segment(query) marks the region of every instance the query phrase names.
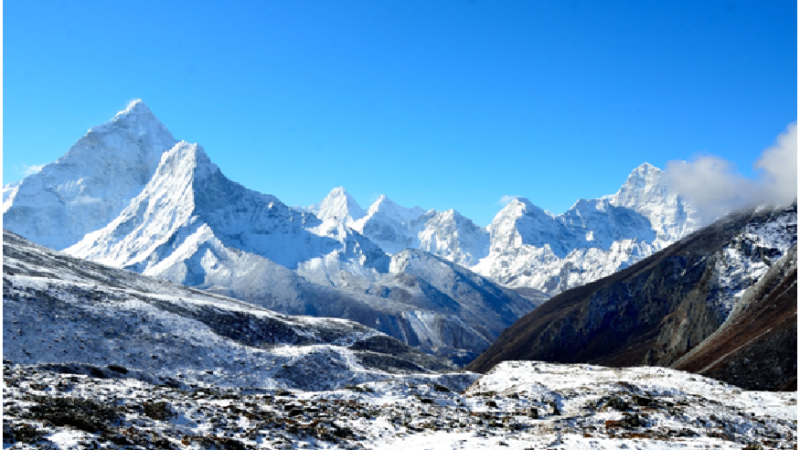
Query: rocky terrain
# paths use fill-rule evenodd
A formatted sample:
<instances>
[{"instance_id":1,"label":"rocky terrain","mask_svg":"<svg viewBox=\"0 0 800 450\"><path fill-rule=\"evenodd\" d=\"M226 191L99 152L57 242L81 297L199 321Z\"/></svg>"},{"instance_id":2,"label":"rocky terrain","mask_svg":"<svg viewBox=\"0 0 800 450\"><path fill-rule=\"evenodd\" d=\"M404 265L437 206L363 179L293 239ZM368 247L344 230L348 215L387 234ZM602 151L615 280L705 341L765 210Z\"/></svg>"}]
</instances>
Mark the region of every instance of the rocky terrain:
<instances>
[{"instance_id":1,"label":"rocky terrain","mask_svg":"<svg viewBox=\"0 0 800 450\"><path fill-rule=\"evenodd\" d=\"M71 257L36 245L5 231L3 242L3 355L14 362L28 364L119 365L147 380L170 384L205 383L219 387L236 386L331 389L354 383L400 376L441 378L437 383L448 384L450 379L459 380L463 375L442 375L438 372L455 368L375 330L353 322L337 319L281 315L251 304Z\"/></svg>"},{"instance_id":2,"label":"rocky terrain","mask_svg":"<svg viewBox=\"0 0 800 450\"><path fill-rule=\"evenodd\" d=\"M636 449L720 449L795 448L797 443L797 394L744 391L703 377L661 368L611 369L597 366L536 363L504 363L461 392L438 384L391 380L358 384L341 389L313 392L279 389L225 388L205 385L173 386L126 377L125 367L93 367L85 373L49 367L4 363L4 448L60 448L253 449L260 448L395 449L422 448L475 449L479 448Z\"/></svg>"},{"instance_id":3,"label":"rocky terrain","mask_svg":"<svg viewBox=\"0 0 800 450\"><path fill-rule=\"evenodd\" d=\"M671 366L709 337L729 320L730 331L714 339L730 339L731 335L744 333L747 325L746 340L727 346L719 344L701 347L716 350L695 361L691 368L722 377L722 373L697 365L698 361L710 362L741 347L737 358L757 370L785 354L787 359L780 366L781 377L771 376L770 388L790 386L796 370L796 356L792 342L796 342L796 308L793 302L791 273L797 259L790 256L781 263L781 256L795 254L793 248L797 241L797 207L793 205L787 208L765 208L734 214L705 228L635 265L608 277L558 295L505 331L497 341L468 367L483 372L504 360L537 360L559 362L585 362L618 367L646 365ZM724 376L725 381L743 386L767 388L754 377L743 376L739 378ZM757 344L759 338L767 339L777 338L776 346L791 346L787 351L764 352ZM780 274L764 285L748 292L774 265ZM772 336L762 334L769 328L787 330Z\"/></svg>"},{"instance_id":4,"label":"rocky terrain","mask_svg":"<svg viewBox=\"0 0 800 450\"><path fill-rule=\"evenodd\" d=\"M746 291L722 326L709 337L675 363L674 368L702 374L717 379L725 380L748 389L759 390L778 390L797 391L797 249L796 244L782 257L769 270L757 283Z\"/></svg>"}]
</instances>

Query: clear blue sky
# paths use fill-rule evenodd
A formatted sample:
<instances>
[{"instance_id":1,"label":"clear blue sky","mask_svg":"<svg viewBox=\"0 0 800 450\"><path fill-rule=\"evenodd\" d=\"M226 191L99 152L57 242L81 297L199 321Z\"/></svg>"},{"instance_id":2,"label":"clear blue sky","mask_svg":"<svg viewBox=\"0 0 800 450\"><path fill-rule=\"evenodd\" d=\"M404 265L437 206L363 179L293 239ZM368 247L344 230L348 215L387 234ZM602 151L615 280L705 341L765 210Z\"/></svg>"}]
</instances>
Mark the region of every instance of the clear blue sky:
<instances>
[{"instance_id":1,"label":"clear blue sky","mask_svg":"<svg viewBox=\"0 0 800 450\"><path fill-rule=\"evenodd\" d=\"M453 208L485 226L499 210L498 200L505 195L523 196L556 213L563 212L579 198L593 198L615 192L633 168L646 161L663 168L667 162L705 152L731 159L743 174L752 175L752 164L797 115L797 14L795 1L366 1L166 1L94 2L7 0L4 4L4 132L3 183L23 178L23 167L55 161L92 126L107 121L131 99L142 98L178 139L200 143L228 177L258 191L275 195L291 206L317 203L331 189L342 184L365 208L381 193L404 205L443 210Z\"/></svg>"}]
</instances>

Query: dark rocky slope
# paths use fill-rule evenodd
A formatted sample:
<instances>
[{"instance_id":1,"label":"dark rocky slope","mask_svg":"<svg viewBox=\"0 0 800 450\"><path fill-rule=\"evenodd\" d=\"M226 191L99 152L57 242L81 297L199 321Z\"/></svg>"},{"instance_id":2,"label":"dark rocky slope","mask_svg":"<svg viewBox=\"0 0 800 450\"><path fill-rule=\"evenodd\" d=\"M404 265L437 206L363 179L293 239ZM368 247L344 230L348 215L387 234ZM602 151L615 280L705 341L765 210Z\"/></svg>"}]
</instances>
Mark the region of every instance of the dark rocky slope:
<instances>
[{"instance_id":1,"label":"dark rocky slope","mask_svg":"<svg viewBox=\"0 0 800 450\"><path fill-rule=\"evenodd\" d=\"M678 361L674 367L731 383L752 390L797 390L797 250L796 245L780 259L758 283L747 291L726 322L711 336Z\"/></svg>"},{"instance_id":2,"label":"dark rocky slope","mask_svg":"<svg viewBox=\"0 0 800 450\"><path fill-rule=\"evenodd\" d=\"M767 271L797 240L797 204L784 209L752 211L733 214L697 232L662 251L614 275L560 294L521 319L503 333L495 343L467 367L471 370L485 372L498 363L507 360L536 360L571 363L585 362L616 367L646 365L671 366L718 329L726 320L744 291L758 281Z\"/></svg>"}]
</instances>

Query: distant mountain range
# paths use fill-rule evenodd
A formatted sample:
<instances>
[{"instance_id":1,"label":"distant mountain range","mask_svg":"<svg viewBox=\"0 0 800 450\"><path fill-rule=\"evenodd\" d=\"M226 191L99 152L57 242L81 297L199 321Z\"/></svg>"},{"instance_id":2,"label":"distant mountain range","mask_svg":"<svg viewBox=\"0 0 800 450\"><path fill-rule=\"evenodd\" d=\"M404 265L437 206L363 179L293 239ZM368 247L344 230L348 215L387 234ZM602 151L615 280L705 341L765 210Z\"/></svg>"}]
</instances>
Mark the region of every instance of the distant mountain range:
<instances>
[{"instance_id":1,"label":"distant mountain range","mask_svg":"<svg viewBox=\"0 0 800 450\"><path fill-rule=\"evenodd\" d=\"M365 212L342 187L336 188L319 203L299 210L311 212L322 218L336 220L363 234L388 254L393 254L407 248L421 249L447 260L455 262L508 287L531 288L553 295L614 273L662 249L703 225L696 211L681 197L669 191L660 169L646 163L634 170L617 193L600 199L578 201L564 214L554 215L539 208L525 198L512 199L496 216L488 227L480 227L454 209L442 212L433 210L425 211L421 207L405 208L382 196Z\"/></svg>"},{"instance_id":2,"label":"distant mountain range","mask_svg":"<svg viewBox=\"0 0 800 450\"><path fill-rule=\"evenodd\" d=\"M557 295L504 331L496 342L467 367L484 373L502 361L529 360L569 363L590 363L616 367L647 366L673 367L706 375L749 389L796 390L797 353L797 203L785 208L761 208L728 216L638 263L613 275Z\"/></svg>"},{"instance_id":3,"label":"distant mountain range","mask_svg":"<svg viewBox=\"0 0 800 450\"><path fill-rule=\"evenodd\" d=\"M307 208L290 208L273 196L252 191L224 176L199 145L176 140L142 101L135 101L105 124L90 129L64 156L18 183L3 186L3 226L39 244L80 257L237 298L283 313L338 317L354 320L432 353L465 364L490 345L501 331L553 295L601 278L637 262L702 226L693 208L668 190L660 170L646 163L635 169L617 194L594 200L580 200L565 214L554 216L521 197L507 204L488 227L481 227L457 212L401 207L384 196L364 211L343 188L335 188L322 202Z\"/></svg>"}]
</instances>

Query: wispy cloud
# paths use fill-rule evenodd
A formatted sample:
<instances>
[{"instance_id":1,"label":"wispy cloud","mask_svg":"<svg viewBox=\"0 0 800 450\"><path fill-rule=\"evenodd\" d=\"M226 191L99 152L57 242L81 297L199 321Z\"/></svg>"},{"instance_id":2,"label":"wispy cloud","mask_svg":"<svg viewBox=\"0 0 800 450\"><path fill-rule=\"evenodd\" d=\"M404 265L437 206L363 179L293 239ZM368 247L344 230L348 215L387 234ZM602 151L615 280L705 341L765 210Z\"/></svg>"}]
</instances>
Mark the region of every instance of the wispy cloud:
<instances>
[{"instance_id":1,"label":"wispy cloud","mask_svg":"<svg viewBox=\"0 0 800 450\"><path fill-rule=\"evenodd\" d=\"M689 200L706 219L713 219L738 209L764 203L783 205L791 203L797 196L797 123L792 123L777 139L774 145L766 149L753 166L758 170L757 178L747 178L735 172L734 164L722 158L712 155L697 156L690 161L672 161L667 164L666 177L672 189Z\"/></svg>"},{"instance_id":2,"label":"wispy cloud","mask_svg":"<svg viewBox=\"0 0 800 450\"><path fill-rule=\"evenodd\" d=\"M504 195L498 200L497 204L503 206L507 205L510 202L515 199L519 198L521 196L511 195Z\"/></svg>"},{"instance_id":3,"label":"wispy cloud","mask_svg":"<svg viewBox=\"0 0 800 450\"><path fill-rule=\"evenodd\" d=\"M29 165L23 164L21 170L19 169L25 176L33 174L40 172L44 166L44 164L38 165Z\"/></svg>"}]
</instances>

